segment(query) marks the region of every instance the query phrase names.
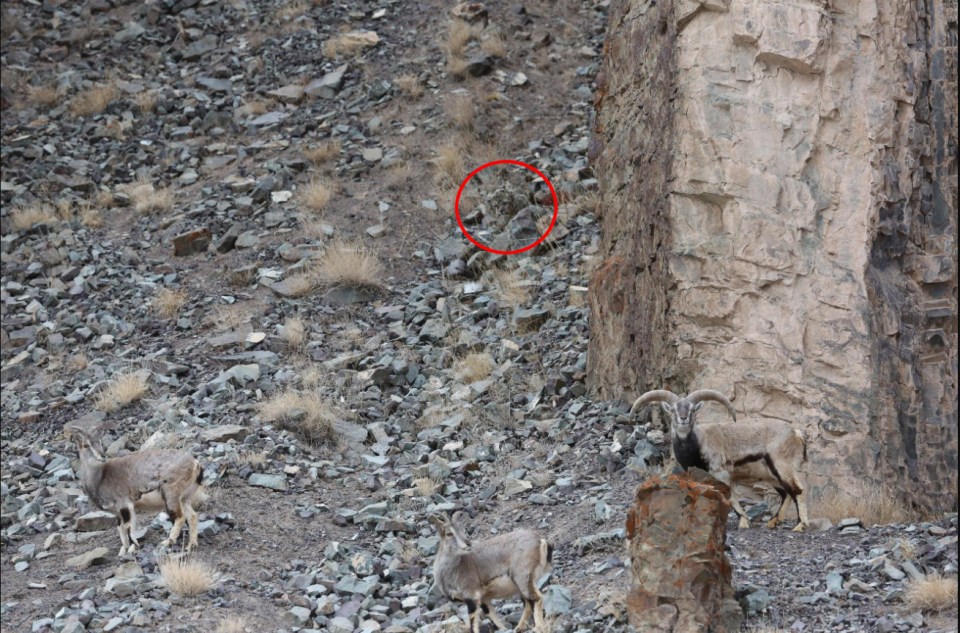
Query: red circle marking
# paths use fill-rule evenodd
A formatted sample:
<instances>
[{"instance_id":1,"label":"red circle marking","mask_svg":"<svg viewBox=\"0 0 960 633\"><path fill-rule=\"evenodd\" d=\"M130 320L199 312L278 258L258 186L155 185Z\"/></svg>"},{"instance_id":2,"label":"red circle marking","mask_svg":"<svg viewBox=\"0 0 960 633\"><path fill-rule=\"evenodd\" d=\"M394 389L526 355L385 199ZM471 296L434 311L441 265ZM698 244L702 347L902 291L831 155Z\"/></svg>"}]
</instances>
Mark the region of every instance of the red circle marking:
<instances>
[{"instance_id":1,"label":"red circle marking","mask_svg":"<svg viewBox=\"0 0 960 633\"><path fill-rule=\"evenodd\" d=\"M529 164L515 160L503 159L486 163L475 169L463 180L458 190L455 201L455 215L460 229L470 242L479 248L488 252L501 255L512 255L521 253L534 248L544 241L552 230L558 217L559 204L556 192L551 182L541 171ZM506 251L493 249L479 242L468 232L461 218L459 208L461 196L466 185L476 174L485 169L499 164L509 164L523 167L535 173L546 183L551 193L553 204L553 213L550 224L544 233L535 242L519 249Z\"/></svg>"}]
</instances>

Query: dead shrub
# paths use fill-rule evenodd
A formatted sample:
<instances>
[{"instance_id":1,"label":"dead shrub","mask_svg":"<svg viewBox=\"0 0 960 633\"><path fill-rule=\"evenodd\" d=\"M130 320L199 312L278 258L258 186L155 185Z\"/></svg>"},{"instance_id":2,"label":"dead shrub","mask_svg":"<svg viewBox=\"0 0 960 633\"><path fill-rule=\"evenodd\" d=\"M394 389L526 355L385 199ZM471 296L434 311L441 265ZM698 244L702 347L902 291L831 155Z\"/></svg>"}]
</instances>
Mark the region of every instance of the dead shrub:
<instances>
[{"instance_id":1,"label":"dead shrub","mask_svg":"<svg viewBox=\"0 0 960 633\"><path fill-rule=\"evenodd\" d=\"M162 188L158 189L143 175L138 175L135 181L123 187L130 198L135 211L142 214L168 210L172 207L174 200L173 191L169 188Z\"/></svg>"},{"instance_id":2,"label":"dead shrub","mask_svg":"<svg viewBox=\"0 0 960 633\"><path fill-rule=\"evenodd\" d=\"M89 359L84 353L80 353L71 356L68 360L66 364L67 369L72 372L81 372L89 366Z\"/></svg>"},{"instance_id":3,"label":"dead shrub","mask_svg":"<svg viewBox=\"0 0 960 633\"><path fill-rule=\"evenodd\" d=\"M824 492L816 503L811 504L811 509L819 516L837 523L843 519L853 517L858 518L866 525L882 525L907 522L913 518L902 497L877 484L864 484L860 489L852 492L833 489Z\"/></svg>"},{"instance_id":4,"label":"dead shrub","mask_svg":"<svg viewBox=\"0 0 960 633\"><path fill-rule=\"evenodd\" d=\"M956 613L958 602L958 576L943 576L938 573L932 573L922 580L912 580L908 581L904 599L905 603L914 609L918 609L927 612L951 612Z\"/></svg>"},{"instance_id":5,"label":"dead shrub","mask_svg":"<svg viewBox=\"0 0 960 633\"><path fill-rule=\"evenodd\" d=\"M505 42L499 34L492 34L481 41L481 50L491 57L500 58L506 57L507 54L507 50Z\"/></svg>"},{"instance_id":6,"label":"dead shrub","mask_svg":"<svg viewBox=\"0 0 960 633\"><path fill-rule=\"evenodd\" d=\"M315 165L319 166L334 160L338 158L341 152L342 145L339 140L328 140L306 150L304 153L305 158Z\"/></svg>"},{"instance_id":7,"label":"dead shrub","mask_svg":"<svg viewBox=\"0 0 960 633\"><path fill-rule=\"evenodd\" d=\"M391 190L399 189L405 186L409 181L413 174L413 168L407 162L401 162L389 168L386 174L385 180L387 188Z\"/></svg>"},{"instance_id":8,"label":"dead shrub","mask_svg":"<svg viewBox=\"0 0 960 633\"><path fill-rule=\"evenodd\" d=\"M11 212L10 216L12 228L17 231L24 231L40 224L51 226L57 223L59 219L53 206L45 203L35 203L27 206L18 207Z\"/></svg>"},{"instance_id":9,"label":"dead shrub","mask_svg":"<svg viewBox=\"0 0 960 633\"><path fill-rule=\"evenodd\" d=\"M284 279L283 283L288 292L291 297L297 298L305 296L316 289L318 282L316 275L309 272L304 272L293 275Z\"/></svg>"},{"instance_id":10,"label":"dead shrub","mask_svg":"<svg viewBox=\"0 0 960 633\"><path fill-rule=\"evenodd\" d=\"M26 99L32 104L38 107L46 109L52 108L57 105L60 100L60 94L56 87L51 85L45 85L37 86L31 85L26 87Z\"/></svg>"},{"instance_id":11,"label":"dead shrub","mask_svg":"<svg viewBox=\"0 0 960 633\"><path fill-rule=\"evenodd\" d=\"M458 79L463 79L467 78L469 65L465 59L461 57L449 57L446 62L445 69L448 74Z\"/></svg>"},{"instance_id":12,"label":"dead shrub","mask_svg":"<svg viewBox=\"0 0 960 633\"><path fill-rule=\"evenodd\" d=\"M330 442L335 436L334 422L336 418L335 410L318 394L313 392L303 393L288 389L271 397L258 405L258 411L261 418L291 432L310 445L322 445Z\"/></svg>"},{"instance_id":13,"label":"dead shrub","mask_svg":"<svg viewBox=\"0 0 960 633\"><path fill-rule=\"evenodd\" d=\"M300 206L316 214L322 213L329 203L332 198L334 190L332 186L321 178L314 178L308 183L300 188L298 192L298 198Z\"/></svg>"},{"instance_id":14,"label":"dead shrub","mask_svg":"<svg viewBox=\"0 0 960 633\"><path fill-rule=\"evenodd\" d=\"M518 307L530 301L532 294L530 286L525 283L525 277L519 269L498 267L484 274L488 277L488 281L493 287L493 293L503 305L510 307Z\"/></svg>"},{"instance_id":15,"label":"dead shrub","mask_svg":"<svg viewBox=\"0 0 960 633\"><path fill-rule=\"evenodd\" d=\"M108 413L118 410L138 400L146 394L148 389L146 378L140 372L129 372L117 376L96 394L94 405L95 409Z\"/></svg>"},{"instance_id":16,"label":"dead shrub","mask_svg":"<svg viewBox=\"0 0 960 633\"><path fill-rule=\"evenodd\" d=\"M70 110L75 116L82 117L92 116L103 112L119 95L119 89L112 83L108 84L96 85L77 94L70 102Z\"/></svg>"},{"instance_id":17,"label":"dead shrub","mask_svg":"<svg viewBox=\"0 0 960 633\"><path fill-rule=\"evenodd\" d=\"M202 561L185 558L168 556L158 562L159 569L163 583L171 592L183 597L192 597L200 595L210 590L216 583L215 572L212 566Z\"/></svg>"},{"instance_id":18,"label":"dead shrub","mask_svg":"<svg viewBox=\"0 0 960 633\"><path fill-rule=\"evenodd\" d=\"M468 130L472 129L475 117L474 101L468 96L464 95L459 95L446 102L445 109L446 117L451 124L456 127L464 130Z\"/></svg>"},{"instance_id":19,"label":"dead shrub","mask_svg":"<svg viewBox=\"0 0 960 633\"><path fill-rule=\"evenodd\" d=\"M82 225L88 228L100 228L103 224L103 216L101 211L88 203L84 203L80 205L78 216Z\"/></svg>"},{"instance_id":20,"label":"dead shrub","mask_svg":"<svg viewBox=\"0 0 960 633\"><path fill-rule=\"evenodd\" d=\"M394 82L398 89L408 98L412 100L418 99L424 94L424 89L419 79L415 75L409 74L405 74L396 78Z\"/></svg>"},{"instance_id":21,"label":"dead shrub","mask_svg":"<svg viewBox=\"0 0 960 633\"><path fill-rule=\"evenodd\" d=\"M145 115L153 112L154 109L158 100L158 97L156 92L152 90L144 90L136 95L134 102L139 112Z\"/></svg>"},{"instance_id":22,"label":"dead shrub","mask_svg":"<svg viewBox=\"0 0 960 633\"><path fill-rule=\"evenodd\" d=\"M188 294L183 289L172 289L163 287L159 290L152 304L154 310L161 318L172 320L177 318L188 300Z\"/></svg>"},{"instance_id":23,"label":"dead shrub","mask_svg":"<svg viewBox=\"0 0 960 633\"><path fill-rule=\"evenodd\" d=\"M319 259L315 271L318 282L333 285L348 285L370 287L379 287L383 285L383 271L382 264L374 253L359 244L338 240L330 244Z\"/></svg>"},{"instance_id":24,"label":"dead shrub","mask_svg":"<svg viewBox=\"0 0 960 633\"><path fill-rule=\"evenodd\" d=\"M298 317L286 319L281 329L281 335L287 346L293 349L298 350L302 349L307 341L307 329L303 320Z\"/></svg>"},{"instance_id":25,"label":"dead shrub","mask_svg":"<svg viewBox=\"0 0 960 633\"><path fill-rule=\"evenodd\" d=\"M221 620L218 624L215 633L245 633L247 625L246 619L241 616L230 616Z\"/></svg>"},{"instance_id":26,"label":"dead shrub","mask_svg":"<svg viewBox=\"0 0 960 633\"><path fill-rule=\"evenodd\" d=\"M461 380L466 383L470 383L485 379L490 375L496 365L491 355L487 353L483 352L481 353L470 353L458 361L454 365L454 373Z\"/></svg>"},{"instance_id":27,"label":"dead shrub","mask_svg":"<svg viewBox=\"0 0 960 633\"><path fill-rule=\"evenodd\" d=\"M437 155L432 161L437 170L436 178L439 183L458 184L464 175L464 157L462 151L462 145L452 141L448 141L440 146L437 150Z\"/></svg>"},{"instance_id":28,"label":"dead shrub","mask_svg":"<svg viewBox=\"0 0 960 633\"><path fill-rule=\"evenodd\" d=\"M471 25L462 20L456 19L450 22L443 48L448 57L462 57L468 44L473 40L478 38L482 31L478 26Z\"/></svg>"}]
</instances>

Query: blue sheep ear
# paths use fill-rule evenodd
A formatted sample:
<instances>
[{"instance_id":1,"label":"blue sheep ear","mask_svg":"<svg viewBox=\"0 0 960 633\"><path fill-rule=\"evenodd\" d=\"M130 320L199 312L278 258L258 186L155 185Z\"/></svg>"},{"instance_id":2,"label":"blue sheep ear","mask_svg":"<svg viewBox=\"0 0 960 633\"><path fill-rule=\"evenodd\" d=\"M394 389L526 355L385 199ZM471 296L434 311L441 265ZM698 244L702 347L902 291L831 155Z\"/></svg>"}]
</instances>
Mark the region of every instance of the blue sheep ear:
<instances>
[{"instance_id":1,"label":"blue sheep ear","mask_svg":"<svg viewBox=\"0 0 960 633\"><path fill-rule=\"evenodd\" d=\"M674 408L670 403L665 402L661 402L660 405L663 411L668 414L673 414Z\"/></svg>"},{"instance_id":2,"label":"blue sheep ear","mask_svg":"<svg viewBox=\"0 0 960 633\"><path fill-rule=\"evenodd\" d=\"M703 402L699 402L694 406L694 410L697 411L698 411L703 407L704 403Z\"/></svg>"}]
</instances>

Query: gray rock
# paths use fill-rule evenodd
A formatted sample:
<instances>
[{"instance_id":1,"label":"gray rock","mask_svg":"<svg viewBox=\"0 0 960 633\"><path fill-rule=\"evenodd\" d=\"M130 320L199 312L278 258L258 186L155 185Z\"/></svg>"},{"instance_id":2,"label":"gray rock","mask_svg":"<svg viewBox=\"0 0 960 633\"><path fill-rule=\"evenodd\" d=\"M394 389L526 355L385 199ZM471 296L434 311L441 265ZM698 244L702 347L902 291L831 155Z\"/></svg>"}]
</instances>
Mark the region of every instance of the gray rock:
<instances>
[{"instance_id":1,"label":"gray rock","mask_svg":"<svg viewBox=\"0 0 960 633\"><path fill-rule=\"evenodd\" d=\"M92 511L78 518L76 528L77 532L88 532L101 531L111 529L117 527L117 518L112 513L103 511Z\"/></svg>"},{"instance_id":2,"label":"gray rock","mask_svg":"<svg viewBox=\"0 0 960 633\"><path fill-rule=\"evenodd\" d=\"M248 483L253 486L262 487L278 491L285 491L287 488L287 479L285 475L268 474L258 473L252 473L248 479Z\"/></svg>"},{"instance_id":3,"label":"gray rock","mask_svg":"<svg viewBox=\"0 0 960 633\"><path fill-rule=\"evenodd\" d=\"M65 564L70 567L81 568L85 568L92 565L105 563L109 554L109 550L104 547L99 547L88 552L73 557L65 561Z\"/></svg>"},{"instance_id":4,"label":"gray rock","mask_svg":"<svg viewBox=\"0 0 960 633\"><path fill-rule=\"evenodd\" d=\"M543 605L545 615L550 616L561 615L569 612L572 606L572 596L570 590L561 585L553 584L543 589Z\"/></svg>"},{"instance_id":5,"label":"gray rock","mask_svg":"<svg viewBox=\"0 0 960 633\"><path fill-rule=\"evenodd\" d=\"M234 440L243 441L252 431L247 427L233 424L219 426L204 430L201 434L202 439L208 442L215 443L226 442L230 440Z\"/></svg>"}]
</instances>

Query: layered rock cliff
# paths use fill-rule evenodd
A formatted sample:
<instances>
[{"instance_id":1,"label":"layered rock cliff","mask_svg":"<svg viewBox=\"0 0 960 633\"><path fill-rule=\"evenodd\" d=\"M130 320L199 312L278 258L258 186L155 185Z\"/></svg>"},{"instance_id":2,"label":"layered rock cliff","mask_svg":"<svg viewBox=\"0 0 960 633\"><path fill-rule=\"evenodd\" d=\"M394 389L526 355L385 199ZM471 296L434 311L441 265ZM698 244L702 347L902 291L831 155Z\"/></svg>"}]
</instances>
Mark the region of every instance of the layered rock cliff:
<instances>
[{"instance_id":1,"label":"layered rock cliff","mask_svg":"<svg viewBox=\"0 0 960 633\"><path fill-rule=\"evenodd\" d=\"M810 441L809 479L818 492L868 479L902 491L919 507L957 507L957 6L932 1L784 2L765 0L615 0L598 88L597 132L592 155L601 183L602 261L591 283L592 322L588 377L594 392L603 397L631 397L648 388L716 388L733 396L736 408L746 416L783 419L802 427ZM708 407L701 414L704 421L723 417Z\"/></svg>"}]
</instances>

